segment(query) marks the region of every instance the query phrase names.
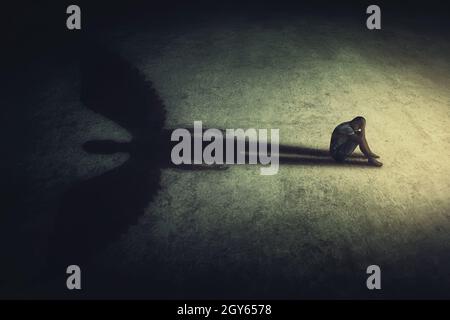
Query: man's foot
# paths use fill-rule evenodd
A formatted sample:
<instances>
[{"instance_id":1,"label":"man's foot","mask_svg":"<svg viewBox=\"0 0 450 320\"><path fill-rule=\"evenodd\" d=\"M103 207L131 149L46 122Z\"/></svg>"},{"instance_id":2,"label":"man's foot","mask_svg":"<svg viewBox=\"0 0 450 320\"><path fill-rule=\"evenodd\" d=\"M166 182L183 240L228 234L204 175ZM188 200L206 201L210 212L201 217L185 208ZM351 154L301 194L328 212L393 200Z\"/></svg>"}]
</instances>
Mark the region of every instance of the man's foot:
<instances>
[{"instance_id":1,"label":"man's foot","mask_svg":"<svg viewBox=\"0 0 450 320\"><path fill-rule=\"evenodd\" d=\"M383 164L375 159L373 158L369 158L368 160L369 164L370 164L377 167L381 167Z\"/></svg>"},{"instance_id":2,"label":"man's foot","mask_svg":"<svg viewBox=\"0 0 450 320\"><path fill-rule=\"evenodd\" d=\"M375 158L379 158L381 157L373 153L372 154L371 152L370 157Z\"/></svg>"}]
</instances>

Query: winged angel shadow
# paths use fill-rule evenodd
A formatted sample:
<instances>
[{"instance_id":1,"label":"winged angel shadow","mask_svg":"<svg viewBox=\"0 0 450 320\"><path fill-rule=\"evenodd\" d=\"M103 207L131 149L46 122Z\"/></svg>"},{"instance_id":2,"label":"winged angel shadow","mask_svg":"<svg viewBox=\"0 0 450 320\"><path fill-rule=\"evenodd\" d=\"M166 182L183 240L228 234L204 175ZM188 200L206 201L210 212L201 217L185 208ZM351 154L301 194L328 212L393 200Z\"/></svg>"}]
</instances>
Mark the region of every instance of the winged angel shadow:
<instances>
[{"instance_id":1,"label":"winged angel shadow","mask_svg":"<svg viewBox=\"0 0 450 320\"><path fill-rule=\"evenodd\" d=\"M130 155L128 160L120 166L90 179L77 183L64 194L59 213L56 219L53 234L50 239L49 264L54 267L74 264L83 265L89 262L92 257L97 254L135 223L148 205L154 198L160 188L161 169L170 166L171 130L164 129L165 115L165 106L150 81L146 80L143 74L118 55L106 49L102 48L90 52L83 57L81 67L81 100L89 109L106 117L123 127L133 136L131 142L121 143L110 140L87 141L82 148L89 153L111 154L117 152L125 152ZM188 166L189 170L202 168Z\"/></svg>"}]
</instances>

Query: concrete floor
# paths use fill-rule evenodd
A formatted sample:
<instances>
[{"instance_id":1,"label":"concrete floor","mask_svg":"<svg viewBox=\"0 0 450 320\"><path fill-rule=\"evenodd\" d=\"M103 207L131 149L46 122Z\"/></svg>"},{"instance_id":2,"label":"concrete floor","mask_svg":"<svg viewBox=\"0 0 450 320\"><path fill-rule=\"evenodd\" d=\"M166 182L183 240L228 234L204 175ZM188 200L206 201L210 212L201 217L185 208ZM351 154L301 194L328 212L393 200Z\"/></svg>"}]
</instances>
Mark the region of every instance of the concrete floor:
<instances>
[{"instance_id":1,"label":"concrete floor","mask_svg":"<svg viewBox=\"0 0 450 320\"><path fill-rule=\"evenodd\" d=\"M161 189L140 220L95 259L94 264L146 287L145 295L156 297L376 298L449 297L450 281L450 162L450 116L450 43L441 37L399 28L373 32L352 23L333 23L319 19L295 19L280 15L262 22L244 18L204 20L162 32L114 30L104 35L122 55L151 80L165 104L167 112L166 128L192 126L195 120L202 120L205 126L219 128L280 128L280 144L327 150L331 132L337 124L360 114L367 119L367 136L372 149L381 156L382 168L299 163L281 164L279 173L273 176L261 176L257 165L232 166L226 170L192 170L162 169ZM21 228L39 239L31 249L23 242L24 251L36 253L20 258L11 250L6 269L27 270L17 261L42 262L40 253L45 246L45 230L51 229L52 216L44 214L55 207L60 193L75 181L95 176L121 164L128 155L87 155L78 147L87 140L105 138L126 141L131 137L124 129L86 108L79 102L77 73L75 69L60 72L67 81L44 83L38 110L31 117L40 136L21 168L36 167L40 170L28 170L36 212ZM382 291L370 293L365 286L367 265L380 265L382 273ZM162 282L165 290L154 289L153 281Z\"/></svg>"}]
</instances>

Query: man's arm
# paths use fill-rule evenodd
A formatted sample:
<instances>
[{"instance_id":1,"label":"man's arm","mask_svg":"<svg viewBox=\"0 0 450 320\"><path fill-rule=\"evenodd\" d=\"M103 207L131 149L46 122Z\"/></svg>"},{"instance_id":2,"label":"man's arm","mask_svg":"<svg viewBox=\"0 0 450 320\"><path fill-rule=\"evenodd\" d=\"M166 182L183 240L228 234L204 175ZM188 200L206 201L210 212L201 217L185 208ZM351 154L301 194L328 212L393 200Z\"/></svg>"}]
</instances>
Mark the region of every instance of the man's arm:
<instances>
[{"instance_id":1,"label":"man's arm","mask_svg":"<svg viewBox=\"0 0 450 320\"><path fill-rule=\"evenodd\" d=\"M368 159L377 158L378 156L376 155L371 151L367 141L365 137L364 131L359 130L361 131L355 131L355 133L349 136L350 139L358 144L361 151Z\"/></svg>"}]
</instances>

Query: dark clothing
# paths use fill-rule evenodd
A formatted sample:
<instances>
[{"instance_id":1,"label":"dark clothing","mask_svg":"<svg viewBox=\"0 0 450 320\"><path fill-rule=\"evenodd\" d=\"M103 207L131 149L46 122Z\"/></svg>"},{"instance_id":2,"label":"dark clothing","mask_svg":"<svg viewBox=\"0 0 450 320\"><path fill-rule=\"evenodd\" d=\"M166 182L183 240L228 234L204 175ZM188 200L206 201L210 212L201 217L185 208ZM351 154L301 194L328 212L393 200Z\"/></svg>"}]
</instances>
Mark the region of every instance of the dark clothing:
<instances>
[{"instance_id":1,"label":"dark clothing","mask_svg":"<svg viewBox=\"0 0 450 320\"><path fill-rule=\"evenodd\" d=\"M332 134L330 145L330 153L333 158L337 161L344 161L347 157L351 155L358 145L358 143L350 138L357 133L354 130L350 125L350 122L344 122L337 126L334 130Z\"/></svg>"}]
</instances>

